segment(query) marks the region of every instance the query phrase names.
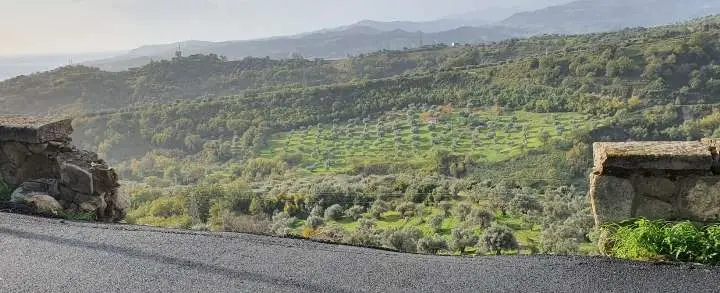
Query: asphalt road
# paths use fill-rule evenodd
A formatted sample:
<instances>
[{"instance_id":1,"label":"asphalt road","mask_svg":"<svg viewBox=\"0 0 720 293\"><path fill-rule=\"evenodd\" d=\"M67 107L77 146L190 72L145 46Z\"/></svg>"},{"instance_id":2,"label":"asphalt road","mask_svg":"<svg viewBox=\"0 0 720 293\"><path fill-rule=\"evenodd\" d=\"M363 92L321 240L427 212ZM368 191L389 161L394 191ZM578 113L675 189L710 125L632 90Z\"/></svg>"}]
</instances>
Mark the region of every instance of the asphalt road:
<instances>
[{"instance_id":1,"label":"asphalt road","mask_svg":"<svg viewBox=\"0 0 720 293\"><path fill-rule=\"evenodd\" d=\"M226 233L202 233L131 226L80 223L0 213L0 292L720 292L720 268L691 265L675 265L628 262L596 257L447 257L403 254L378 250L324 244L299 240Z\"/></svg>"}]
</instances>

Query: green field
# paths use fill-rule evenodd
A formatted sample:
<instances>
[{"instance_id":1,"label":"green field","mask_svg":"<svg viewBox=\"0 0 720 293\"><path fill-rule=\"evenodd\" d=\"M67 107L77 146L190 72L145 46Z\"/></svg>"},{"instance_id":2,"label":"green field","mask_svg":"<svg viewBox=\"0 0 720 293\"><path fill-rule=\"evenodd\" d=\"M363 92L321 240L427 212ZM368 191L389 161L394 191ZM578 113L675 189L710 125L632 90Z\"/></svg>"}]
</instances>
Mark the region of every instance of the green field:
<instances>
[{"instance_id":1,"label":"green field","mask_svg":"<svg viewBox=\"0 0 720 293\"><path fill-rule=\"evenodd\" d=\"M499 162L521 155L529 150L541 148L554 139L568 137L574 128L590 126L587 117L577 113L555 113L549 114L518 111L499 113L483 108L464 109L451 111L424 110L415 108L390 112L378 118L341 124L323 124L274 135L270 140L269 145L262 153L262 157L271 158L281 153L301 155L300 166L322 172L343 171L352 159L369 160L384 162L401 160L411 165L421 165L431 159L430 155L433 148L445 148L456 154L470 155L476 162ZM437 117L438 121L434 126L430 117Z\"/></svg>"}]
</instances>

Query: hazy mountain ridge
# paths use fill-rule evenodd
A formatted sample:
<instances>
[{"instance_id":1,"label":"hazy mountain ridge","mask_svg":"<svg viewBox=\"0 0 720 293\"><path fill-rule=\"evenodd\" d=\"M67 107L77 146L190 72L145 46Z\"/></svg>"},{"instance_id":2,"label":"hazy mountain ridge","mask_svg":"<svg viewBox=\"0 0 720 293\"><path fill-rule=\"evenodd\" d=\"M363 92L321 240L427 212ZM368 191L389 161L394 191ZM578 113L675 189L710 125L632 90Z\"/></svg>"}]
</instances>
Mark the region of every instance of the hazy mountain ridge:
<instances>
[{"instance_id":1,"label":"hazy mountain ridge","mask_svg":"<svg viewBox=\"0 0 720 293\"><path fill-rule=\"evenodd\" d=\"M452 16L434 21L392 21L388 22L365 20L351 25L290 36L238 41L210 42L204 41L186 41L181 43L181 49L185 55L214 53L235 60L250 56L280 59L299 54L308 58L339 58L386 49L393 50L418 47L436 43L473 43L498 41L503 39L549 33L574 34L615 30L627 27L650 26L673 23L720 12L720 0L691 0L687 1L665 0L608 1L590 0L581 0L526 12L519 12L499 21L501 17L512 13L512 9L489 8ZM172 58L177 50L178 43L141 46L124 54L117 54L111 58L88 61L81 64L109 71L120 71L145 65L154 60L164 60ZM41 67L5 66L0 65L0 79L16 75L45 70L67 63L56 62ZM649 6L653 8L653 13L648 13Z\"/></svg>"},{"instance_id":2,"label":"hazy mountain ridge","mask_svg":"<svg viewBox=\"0 0 720 293\"><path fill-rule=\"evenodd\" d=\"M472 43L497 41L502 39L548 33L575 34L615 30L628 27L651 26L674 23L720 12L720 0L691 0L687 1L665 0L608 1L580 0L532 11L515 13L497 23L486 19L497 19L505 13L510 13L511 9L487 9L428 22L398 21L387 22L364 20L348 26L323 30L301 35L258 40L221 42L217 43L193 41L183 43L183 51L189 54L202 54L213 53L225 56L232 60L239 59L249 56L268 56L272 58L286 58L297 52L305 57L337 58L385 49L399 49L437 43ZM166 59L172 57L177 47L176 43L158 46L145 46L132 51L126 56L86 63L88 65L115 71L143 65L153 59ZM653 13L648 13L648 7L653 7Z\"/></svg>"},{"instance_id":3,"label":"hazy mountain ridge","mask_svg":"<svg viewBox=\"0 0 720 293\"><path fill-rule=\"evenodd\" d=\"M326 31L307 35L258 40L218 42L217 43L192 41L181 44L181 49L184 55L213 53L224 56L231 60L238 60L249 56L266 57L277 59L288 58L295 54L299 54L307 58L339 58L386 49L393 50L400 50L404 48L414 48L437 43L473 43L498 41L514 37L531 35L530 31L523 29L496 27L460 27L438 33L409 32L398 29L390 31L383 31L368 27L354 26L342 31ZM111 71L119 71L143 65L152 59L157 60L171 58L177 50L177 44L168 44L143 47L136 49L129 54L109 59L88 62L84 65L92 66Z\"/></svg>"},{"instance_id":4,"label":"hazy mountain ridge","mask_svg":"<svg viewBox=\"0 0 720 293\"><path fill-rule=\"evenodd\" d=\"M563 5L551 6L543 9L527 12L520 12L500 22L501 25L531 29L543 33L586 33L619 29L627 27L652 26L674 23L694 18L720 13L720 0L636 0L632 1L616 0L601 1L593 0L580 0Z\"/></svg>"}]
</instances>

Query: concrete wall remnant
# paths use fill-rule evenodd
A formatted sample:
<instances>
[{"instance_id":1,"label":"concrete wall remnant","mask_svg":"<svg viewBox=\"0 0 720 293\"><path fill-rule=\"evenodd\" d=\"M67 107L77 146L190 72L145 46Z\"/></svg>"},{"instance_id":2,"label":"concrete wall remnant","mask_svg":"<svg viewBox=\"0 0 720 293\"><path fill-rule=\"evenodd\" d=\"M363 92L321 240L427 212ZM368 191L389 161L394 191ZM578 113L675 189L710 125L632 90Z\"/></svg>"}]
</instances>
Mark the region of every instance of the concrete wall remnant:
<instances>
[{"instance_id":1,"label":"concrete wall remnant","mask_svg":"<svg viewBox=\"0 0 720 293\"><path fill-rule=\"evenodd\" d=\"M591 202L596 225L641 217L652 219L685 219L703 222L720 221L720 146L720 140L704 139L700 141L678 142L634 142L612 143L600 142L593 144L594 168L590 178L589 198Z\"/></svg>"}]
</instances>

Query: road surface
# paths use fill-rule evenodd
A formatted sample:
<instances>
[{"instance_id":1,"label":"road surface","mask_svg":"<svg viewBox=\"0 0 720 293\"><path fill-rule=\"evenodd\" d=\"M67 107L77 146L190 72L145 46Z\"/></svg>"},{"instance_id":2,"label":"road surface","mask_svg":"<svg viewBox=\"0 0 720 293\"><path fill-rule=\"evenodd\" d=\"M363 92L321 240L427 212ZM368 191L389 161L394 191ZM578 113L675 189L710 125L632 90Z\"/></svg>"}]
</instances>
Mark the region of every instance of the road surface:
<instances>
[{"instance_id":1,"label":"road surface","mask_svg":"<svg viewBox=\"0 0 720 293\"><path fill-rule=\"evenodd\" d=\"M170 230L124 225L80 223L11 214L0 213L0 292L444 292L720 292L720 268L691 265L675 265L628 262L596 257L449 257L405 254L362 248L324 244L300 240L227 233L210 233Z\"/></svg>"}]
</instances>

